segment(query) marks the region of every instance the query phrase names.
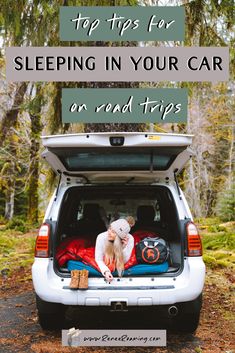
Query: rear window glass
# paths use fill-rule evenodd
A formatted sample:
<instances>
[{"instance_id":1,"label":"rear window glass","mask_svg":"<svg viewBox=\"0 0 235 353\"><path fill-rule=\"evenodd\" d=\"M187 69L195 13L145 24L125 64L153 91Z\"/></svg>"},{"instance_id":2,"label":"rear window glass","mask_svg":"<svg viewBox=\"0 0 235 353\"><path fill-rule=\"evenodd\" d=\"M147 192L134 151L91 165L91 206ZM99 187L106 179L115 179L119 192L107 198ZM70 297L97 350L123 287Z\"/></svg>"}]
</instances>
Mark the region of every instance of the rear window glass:
<instances>
[{"instance_id":1,"label":"rear window glass","mask_svg":"<svg viewBox=\"0 0 235 353\"><path fill-rule=\"evenodd\" d=\"M147 170L159 171L167 170L181 151L180 148L122 148L113 148L109 149L105 148L90 149L86 148L72 149L54 149L51 151L57 155L67 170L72 171L113 171L138 170L142 171Z\"/></svg>"},{"instance_id":2,"label":"rear window glass","mask_svg":"<svg viewBox=\"0 0 235 353\"><path fill-rule=\"evenodd\" d=\"M61 234L65 234L70 236L77 235L93 234L97 235L108 228L109 224L116 219L128 216L133 216L136 222L134 230L142 229L143 225L145 230L151 230L155 231L160 228L170 231L169 238L174 237L177 226L177 213L174 201L167 196L171 193L167 187L145 187L140 185L138 186L102 186L92 187L88 186L78 187L72 187L68 189L63 200L59 220Z\"/></svg>"}]
</instances>

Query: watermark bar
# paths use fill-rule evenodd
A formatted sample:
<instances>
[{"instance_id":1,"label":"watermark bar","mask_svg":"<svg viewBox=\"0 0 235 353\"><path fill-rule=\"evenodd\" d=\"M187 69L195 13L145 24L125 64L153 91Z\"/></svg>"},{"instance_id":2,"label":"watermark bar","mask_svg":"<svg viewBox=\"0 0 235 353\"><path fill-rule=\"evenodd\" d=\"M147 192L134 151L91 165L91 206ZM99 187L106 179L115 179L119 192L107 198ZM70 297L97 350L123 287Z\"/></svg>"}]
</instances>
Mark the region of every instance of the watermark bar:
<instances>
[{"instance_id":1,"label":"watermark bar","mask_svg":"<svg viewBox=\"0 0 235 353\"><path fill-rule=\"evenodd\" d=\"M119 122L126 123L143 123L147 122L160 123L187 123L187 112L188 94L187 89L170 89L172 88L160 89L149 88L143 89L110 88L108 89L104 88L78 89L64 88L62 91L62 119L63 123L70 123L81 122L92 123Z\"/></svg>"},{"instance_id":2,"label":"watermark bar","mask_svg":"<svg viewBox=\"0 0 235 353\"><path fill-rule=\"evenodd\" d=\"M185 32L185 10L183 6L175 6L161 7L153 6L149 7L137 6L122 6L115 7L95 6L82 7L64 6L60 8L60 41L67 41L133 41L166 40L164 41L174 40L183 41Z\"/></svg>"},{"instance_id":3,"label":"watermark bar","mask_svg":"<svg viewBox=\"0 0 235 353\"><path fill-rule=\"evenodd\" d=\"M62 346L82 347L83 346L107 346L111 347L120 346L135 346L146 347L150 346L161 347L166 347L166 330L81 330L72 328L68 330L62 330Z\"/></svg>"}]
</instances>

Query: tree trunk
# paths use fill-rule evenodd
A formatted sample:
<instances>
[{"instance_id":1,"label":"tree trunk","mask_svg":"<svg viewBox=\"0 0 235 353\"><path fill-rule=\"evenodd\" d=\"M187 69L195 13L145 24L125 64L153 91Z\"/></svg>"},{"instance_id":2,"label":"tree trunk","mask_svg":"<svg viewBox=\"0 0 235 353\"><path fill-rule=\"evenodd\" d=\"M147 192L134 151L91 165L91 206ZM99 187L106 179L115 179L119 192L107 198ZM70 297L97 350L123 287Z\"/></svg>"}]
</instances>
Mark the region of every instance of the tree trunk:
<instances>
[{"instance_id":1,"label":"tree trunk","mask_svg":"<svg viewBox=\"0 0 235 353\"><path fill-rule=\"evenodd\" d=\"M8 220L12 219L14 215L14 200L15 192L16 176L16 172L17 150L17 146L14 140L15 137L13 131L6 139L5 143L8 144L9 152L9 156L10 156L5 162L7 166L4 170L4 175L7 180L7 181L6 185L4 189L5 199L5 213L4 217Z\"/></svg>"},{"instance_id":2,"label":"tree trunk","mask_svg":"<svg viewBox=\"0 0 235 353\"><path fill-rule=\"evenodd\" d=\"M136 123L95 123L94 124L90 123L84 123L84 132L90 132L121 131L136 132L145 131L147 125L143 123ZM139 88L139 82L98 82L96 83L90 83L86 84L86 87L93 88ZM121 0L115 1L113 6L125 6L130 4L128 0ZM93 44L98 47L99 46L103 47L111 45L110 42L98 41ZM121 46L137 46L137 42L131 41L133 42L123 42ZM118 46L121 44L113 42L111 46ZM136 5L138 1L131 1L131 5ZM107 6L111 4L109 3Z\"/></svg>"},{"instance_id":3,"label":"tree trunk","mask_svg":"<svg viewBox=\"0 0 235 353\"><path fill-rule=\"evenodd\" d=\"M5 141L6 137L9 133L11 127L16 127L17 123L17 119L21 104L23 103L24 97L27 87L27 83L23 81L17 88L15 93L14 100L13 104L11 108L2 119L0 133L0 147L2 146L4 141Z\"/></svg>"},{"instance_id":4,"label":"tree trunk","mask_svg":"<svg viewBox=\"0 0 235 353\"><path fill-rule=\"evenodd\" d=\"M13 178L12 181L9 183L12 185L10 185L8 190L6 190L5 195L5 213L4 215L5 219L10 220L13 218L14 212L14 206L15 188L15 181Z\"/></svg>"},{"instance_id":5,"label":"tree trunk","mask_svg":"<svg viewBox=\"0 0 235 353\"><path fill-rule=\"evenodd\" d=\"M39 167L39 160L38 153L39 145L38 141L34 140L34 142L31 138L30 160L31 160L29 171L30 175L29 179L28 196L28 222L32 224L36 223L38 220L38 189ZM35 117L31 117L32 125L36 125L37 124L33 121Z\"/></svg>"},{"instance_id":6,"label":"tree trunk","mask_svg":"<svg viewBox=\"0 0 235 353\"><path fill-rule=\"evenodd\" d=\"M16 90L13 104L11 108L2 119L0 133L0 148L4 144L8 145L9 153L11 157L7 162L9 166L6 171L6 176L8 179L8 187L4 190L5 198L5 218L9 220L13 218L14 214L14 199L15 195L16 175L17 148L17 144L15 138L14 131L13 129L17 127L17 123L20 107L23 102L25 93L28 85L24 82L19 85Z\"/></svg>"},{"instance_id":7,"label":"tree trunk","mask_svg":"<svg viewBox=\"0 0 235 353\"><path fill-rule=\"evenodd\" d=\"M40 136L42 129L41 119L40 112L41 114L42 97L41 93L40 88L37 88L36 93L32 107L32 111L30 112L31 126L31 138L30 157L29 176L28 199L28 219L29 223L34 224L38 222L38 190L39 184L38 186L39 178L39 160Z\"/></svg>"},{"instance_id":8,"label":"tree trunk","mask_svg":"<svg viewBox=\"0 0 235 353\"><path fill-rule=\"evenodd\" d=\"M231 139L229 152L228 169L228 182L227 189L232 189L233 176L234 172L233 170L234 160L234 155L233 151L234 147L234 118L232 115L232 120L231 135Z\"/></svg>"},{"instance_id":9,"label":"tree trunk","mask_svg":"<svg viewBox=\"0 0 235 353\"><path fill-rule=\"evenodd\" d=\"M190 204L193 212L193 215L197 217L201 217L202 214L200 201L199 192L195 182L197 177L196 176L194 172L194 168L192 159L190 159L189 164L188 171L189 175L189 179L187 187L187 193L190 200Z\"/></svg>"}]
</instances>

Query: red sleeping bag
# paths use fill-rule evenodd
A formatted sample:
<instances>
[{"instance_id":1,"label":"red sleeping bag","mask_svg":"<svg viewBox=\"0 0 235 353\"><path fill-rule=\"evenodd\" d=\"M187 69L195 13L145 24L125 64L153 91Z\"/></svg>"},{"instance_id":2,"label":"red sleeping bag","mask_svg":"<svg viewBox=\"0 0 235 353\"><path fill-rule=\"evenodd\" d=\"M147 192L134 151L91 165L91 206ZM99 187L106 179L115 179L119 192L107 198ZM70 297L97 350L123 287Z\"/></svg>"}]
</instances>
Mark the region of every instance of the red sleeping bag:
<instances>
[{"instance_id":1,"label":"red sleeping bag","mask_svg":"<svg viewBox=\"0 0 235 353\"><path fill-rule=\"evenodd\" d=\"M84 263L92 266L99 271L100 270L95 260L95 246L92 246L91 241L86 238L77 238L73 237L65 240L57 248L56 255L56 259L60 267L67 263L68 260L75 260L84 262ZM129 260L125 264L124 268L127 269L137 264L137 262L135 250L135 246L139 241L147 236L156 236L155 232L143 231L137 231L133 233L134 241L134 246Z\"/></svg>"}]
</instances>

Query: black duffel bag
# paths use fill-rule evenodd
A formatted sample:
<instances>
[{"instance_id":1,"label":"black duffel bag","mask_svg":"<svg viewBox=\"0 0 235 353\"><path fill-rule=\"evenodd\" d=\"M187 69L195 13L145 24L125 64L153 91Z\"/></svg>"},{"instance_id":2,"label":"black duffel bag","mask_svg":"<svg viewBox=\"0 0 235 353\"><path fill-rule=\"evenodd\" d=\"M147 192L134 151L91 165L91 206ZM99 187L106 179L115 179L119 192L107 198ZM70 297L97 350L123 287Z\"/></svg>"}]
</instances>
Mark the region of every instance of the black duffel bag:
<instances>
[{"instance_id":1,"label":"black duffel bag","mask_svg":"<svg viewBox=\"0 0 235 353\"><path fill-rule=\"evenodd\" d=\"M138 263L153 264L159 264L164 262L168 259L169 255L169 248L165 240L159 237L147 237L139 241L136 245L136 256Z\"/></svg>"}]
</instances>

